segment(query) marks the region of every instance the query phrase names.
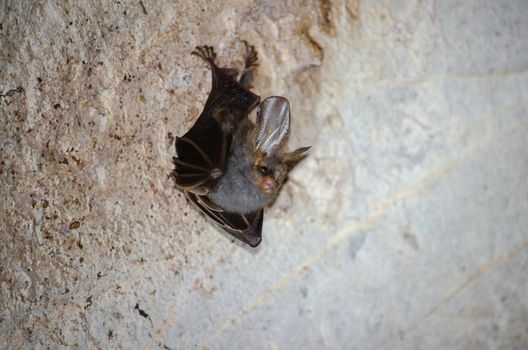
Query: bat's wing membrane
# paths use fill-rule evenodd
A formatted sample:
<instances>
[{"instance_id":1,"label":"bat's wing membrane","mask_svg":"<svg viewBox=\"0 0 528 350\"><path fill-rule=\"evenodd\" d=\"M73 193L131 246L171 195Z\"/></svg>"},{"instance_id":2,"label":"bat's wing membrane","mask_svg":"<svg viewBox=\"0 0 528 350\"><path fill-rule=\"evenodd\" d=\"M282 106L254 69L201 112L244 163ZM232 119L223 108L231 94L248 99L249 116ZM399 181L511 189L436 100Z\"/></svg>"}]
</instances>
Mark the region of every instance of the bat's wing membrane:
<instances>
[{"instance_id":1,"label":"bat's wing membrane","mask_svg":"<svg viewBox=\"0 0 528 350\"><path fill-rule=\"evenodd\" d=\"M212 87L203 111L193 126L184 136L177 138L176 143L177 157L173 158L175 165L174 175L177 185L187 191L200 195L204 195L210 192L217 184L220 177L225 173L226 161L232 138L233 130L242 118L246 118L250 111L257 106L261 98L245 88L235 80L236 75L234 69L217 67L214 62L216 55L211 47L203 46L196 49L193 53L209 63L212 73Z\"/></svg>"},{"instance_id":2,"label":"bat's wing membrane","mask_svg":"<svg viewBox=\"0 0 528 350\"><path fill-rule=\"evenodd\" d=\"M215 187L219 179L225 171L225 158L231 142L232 134L223 132L217 123L213 120L208 120L201 117L202 123L197 123L183 136L176 139L176 149L179 157L172 158L175 164L174 172L176 183L178 186L186 190L200 194L206 194Z\"/></svg>"},{"instance_id":3,"label":"bat's wing membrane","mask_svg":"<svg viewBox=\"0 0 528 350\"><path fill-rule=\"evenodd\" d=\"M226 212L212 204L207 197L197 195L191 192L185 191L187 198L201 210L205 214L211 219L215 221L223 230L239 240L253 247L255 247L259 245L262 239L263 209L247 214L242 214Z\"/></svg>"}]
</instances>

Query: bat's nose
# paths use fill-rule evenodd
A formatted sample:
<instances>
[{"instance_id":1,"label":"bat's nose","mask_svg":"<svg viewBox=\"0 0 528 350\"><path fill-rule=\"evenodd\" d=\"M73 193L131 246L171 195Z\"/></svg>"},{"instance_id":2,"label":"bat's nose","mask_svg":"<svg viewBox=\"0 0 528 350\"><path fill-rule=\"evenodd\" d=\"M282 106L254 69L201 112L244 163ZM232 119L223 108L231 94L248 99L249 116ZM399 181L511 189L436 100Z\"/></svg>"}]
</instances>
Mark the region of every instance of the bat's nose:
<instances>
[{"instance_id":1,"label":"bat's nose","mask_svg":"<svg viewBox=\"0 0 528 350\"><path fill-rule=\"evenodd\" d=\"M274 193L277 189L278 185L277 181L272 177L274 176L264 176L260 185L260 188L263 193L270 194Z\"/></svg>"}]
</instances>

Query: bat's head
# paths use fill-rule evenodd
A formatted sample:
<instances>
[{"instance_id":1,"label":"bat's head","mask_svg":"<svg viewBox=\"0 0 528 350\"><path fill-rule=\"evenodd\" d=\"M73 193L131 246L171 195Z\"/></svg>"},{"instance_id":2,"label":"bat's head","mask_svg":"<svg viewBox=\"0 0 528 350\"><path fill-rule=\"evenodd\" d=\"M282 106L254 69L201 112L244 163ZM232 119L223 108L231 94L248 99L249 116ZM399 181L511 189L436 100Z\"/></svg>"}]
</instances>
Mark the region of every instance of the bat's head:
<instances>
[{"instance_id":1,"label":"bat's head","mask_svg":"<svg viewBox=\"0 0 528 350\"><path fill-rule=\"evenodd\" d=\"M261 192L271 197L276 195L286 178L288 173L304 156L309 147L300 148L292 152L286 152L286 146L290 125L290 107L287 98L276 96L272 96L265 99L260 105L257 112L257 121L253 135L251 136L254 144L254 162L253 166L254 174L254 182L259 188Z\"/></svg>"}]
</instances>

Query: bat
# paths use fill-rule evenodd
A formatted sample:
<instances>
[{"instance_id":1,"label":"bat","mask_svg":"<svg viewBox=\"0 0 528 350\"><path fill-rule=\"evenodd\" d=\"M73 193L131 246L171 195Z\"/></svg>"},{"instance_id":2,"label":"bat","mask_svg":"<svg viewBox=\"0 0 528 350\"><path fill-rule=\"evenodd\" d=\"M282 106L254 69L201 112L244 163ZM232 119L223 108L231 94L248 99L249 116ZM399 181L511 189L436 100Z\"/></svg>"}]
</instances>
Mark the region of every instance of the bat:
<instances>
[{"instance_id":1,"label":"bat","mask_svg":"<svg viewBox=\"0 0 528 350\"><path fill-rule=\"evenodd\" d=\"M187 199L225 231L241 241L253 247L258 246L262 239L263 212L265 207L272 203L277 196L290 170L304 157L304 153L309 147L300 148L293 152L287 152L285 148L290 125L290 109L288 99L278 96L267 97L259 106L260 97L250 90L258 60L257 51L244 41L246 52L243 70L239 79L237 70L233 68L220 68L215 64L216 54L211 46L199 46L192 53L207 62L212 74L212 86L202 112L190 130L181 137L177 137L175 143L177 155L173 160L175 167L172 174L178 187L182 189ZM258 105L256 125L248 119L248 115Z\"/></svg>"}]
</instances>

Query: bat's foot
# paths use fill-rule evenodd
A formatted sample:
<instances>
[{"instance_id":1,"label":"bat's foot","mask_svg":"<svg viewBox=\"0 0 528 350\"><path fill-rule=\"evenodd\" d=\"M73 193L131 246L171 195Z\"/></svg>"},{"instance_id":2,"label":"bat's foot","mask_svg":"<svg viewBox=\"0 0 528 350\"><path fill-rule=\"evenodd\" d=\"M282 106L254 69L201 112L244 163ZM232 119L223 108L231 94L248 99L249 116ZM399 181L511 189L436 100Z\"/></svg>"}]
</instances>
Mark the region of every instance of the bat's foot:
<instances>
[{"instance_id":1,"label":"bat's foot","mask_svg":"<svg viewBox=\"0 0 528 350\"><path fill-rule=\"evenodd\" d=\"M197 46L193 52L191 54L199 57L211 64L214 64L214 62L216 58L216 54L211 46L207 46L206 45L202 46Z\"/></svg>"},{"instance_id":2,"label":"bat's foot","mask_svg":"<svg viewBox=\"0 0 528 350\"><path fill-rule=\"evenodd\" d=\"M243 40L245 48L244 70L239 81L242 86L247 89L250 89L253 81L254 73L255 68L258 66L258 55L253 45L248 44L247 41Z\"/></svg>"},{"instance_id":3,"label":"bat's foot","mask_svg":"<svg viewBox=\"0 0 528 350\"><path fill-rule=\"evenodd\" d=\"M258 66L258 55L253 45L248 44L248 42L244 40L243 41L245 48L245 69L249 69Z\"/></svg>"}]
</instances>

